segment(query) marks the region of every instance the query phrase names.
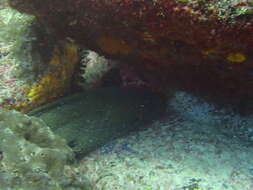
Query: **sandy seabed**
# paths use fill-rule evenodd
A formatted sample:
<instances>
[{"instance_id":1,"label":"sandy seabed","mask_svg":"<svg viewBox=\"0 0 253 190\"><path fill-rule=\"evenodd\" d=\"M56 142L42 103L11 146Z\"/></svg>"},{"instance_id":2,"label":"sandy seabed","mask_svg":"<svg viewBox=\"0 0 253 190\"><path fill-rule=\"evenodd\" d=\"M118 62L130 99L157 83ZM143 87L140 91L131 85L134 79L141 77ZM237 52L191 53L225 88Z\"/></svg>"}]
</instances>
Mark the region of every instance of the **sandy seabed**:
<instances>
[{"instance_id":1,"label":"sandy seabed","mask_svg":"<svg viewBox=\"0 0 253 190\"><path fill-rule=\"evenodd\" d=\"M168 117L166 120L154 122L148 129L138 132L133 133L126 137L118 139L105 145L96 151L91 153L82 160L79 167L82 173L88 177L95 185L97 190L253 190L253 148L249 145L241 140L225 134L219 129L223 126L215 125L211 126L201 122L189 121L178 118Z\"/></svg>"}]
</instances>

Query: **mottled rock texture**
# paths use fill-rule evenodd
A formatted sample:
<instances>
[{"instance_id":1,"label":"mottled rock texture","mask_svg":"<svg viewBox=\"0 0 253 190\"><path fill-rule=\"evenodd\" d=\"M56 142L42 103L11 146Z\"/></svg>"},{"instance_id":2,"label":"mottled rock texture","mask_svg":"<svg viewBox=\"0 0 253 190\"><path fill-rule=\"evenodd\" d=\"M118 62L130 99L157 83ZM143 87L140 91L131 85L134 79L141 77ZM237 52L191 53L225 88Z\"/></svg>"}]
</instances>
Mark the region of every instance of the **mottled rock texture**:
<instances>
[{"instance_id":1,"label":"mottled rock texture","mask_svg":"<svg viewBox=\"0 0 253 190\"><path fill-rule=\"evenodd\" d=\"M10 8L5 8L1 9L1 2L0 5L0 88L0 106L9 109L15 109L24 112L26 112L45 103L51 102L55 99L64 95L72 89L72 76L76 69L79 57L78 52L78 47L73 43L67 40L59 41L41 24L36 21L32 15L22 14L17 11Z\"/></svg>"},{"instance_id":2,"label":"mottled rock texture","mask_svg":"<svg viewBox=\"0 0 253 190\"><path fill-rule=\"evenodd\" d=\"M48 190L90 190L90 187L86 179L80 179L73 173L71 176L70 167L66 168L67 161L73 158L73 154L71 148L68 147L65 140L54 134L46 124L42 120L24 115L18 112L0 109L0 189L2 190L6 189L15 190L41 190L39 189Z\"/></svg>"},{"instance_id":3,"label":"mottled rock texture","mask_svg":"<svg viewBox=\"0 0 253 190\"><path fill-rule=\"evenodd\" d=\"M117 58L131 62L136 71L151 88L162 89L178 82L185 88L208 89L212 94L244 97L253 95L252 81L253 59L252 53L253 47L253 13L252 1L238 0L202 0L122 0L49 0L9 0L9 4L20 11L35 15L41 23L46 24L58 38L72 38L77 42L112 58Z\"/></svg>"}]
</instances>

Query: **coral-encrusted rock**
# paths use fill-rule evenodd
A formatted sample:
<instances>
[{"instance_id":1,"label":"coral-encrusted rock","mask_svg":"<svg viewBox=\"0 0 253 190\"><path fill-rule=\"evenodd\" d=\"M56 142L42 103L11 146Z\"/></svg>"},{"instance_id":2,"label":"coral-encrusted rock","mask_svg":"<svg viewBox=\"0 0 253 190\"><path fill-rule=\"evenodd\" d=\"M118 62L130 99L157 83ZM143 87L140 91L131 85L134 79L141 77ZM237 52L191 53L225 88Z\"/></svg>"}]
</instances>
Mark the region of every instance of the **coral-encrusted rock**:
<instances>
[{"instance_id":1,"label":"coral-encrusted rock","mask_svg":"<svg viewBox=\"0 0 253 190\"><path fill-rule=\"evenodd\" d=\"M9 109L15 109L24 112L26 112L41 105L49 102L63 95L71 90L72 80L71 76L75 72L79 57L77 45L67 40L59 41L48 31L30 15L22 14L10 8L1 9L1 2L0 4L0 88L0 106Z\"/></svg>"},{"instance_id":2,"label":"coral-encrusted rock","mask_svg":"<svg viewBox=\"0 0 253 190\"><path fill-rule=\"evenodd\" d=\"M66 165L68 160L72 159L73 155L72 151L66 144L65 140L54 134L46 124L42 120L24 115L15 111L7 111L0 109L0 189L7 189L14 190L18 189L23 190L63 190L88 190L88 186L87 181L77 181L78 177L69 176L69 169Z\"/></svg>"},{"instance_id":3,"label":"coral-encrusted rock","mask_svg":"<svg viewBox=\"0 0 253 190\"><path fill-rule=\"evenodd\" d=\"M160 87L168 84L172 75L174 80L186 81L185 86L196 86L214 88L216 93L219 89L228 94L253 95L252 81L253 79L252 73L253 63L252 50L253 52L253 9L251 1L239 0L233 0L229 1L221 0L206 0L202 1L196 0L133 0L129 1L123 0L78 0L74 1L70 0L46 0L42 2L41 0L8 0L11 6L21 11L35 15L41 22L46 24L58 37L62 38L69 37L74 39L78 42L87 46L110 57L114 57L131 60L135 63L135 69L142 73L144 79L152 86ZM193 79L189 80L193 75L195 76Z\"/></svg>"}]
</instances>

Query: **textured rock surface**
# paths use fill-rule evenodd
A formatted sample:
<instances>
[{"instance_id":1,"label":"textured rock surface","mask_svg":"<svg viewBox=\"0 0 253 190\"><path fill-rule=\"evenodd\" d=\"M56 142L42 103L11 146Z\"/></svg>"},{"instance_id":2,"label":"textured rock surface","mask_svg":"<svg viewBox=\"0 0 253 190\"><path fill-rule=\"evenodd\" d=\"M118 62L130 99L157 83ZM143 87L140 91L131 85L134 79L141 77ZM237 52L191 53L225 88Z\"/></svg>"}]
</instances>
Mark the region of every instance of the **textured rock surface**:
<instances>
[{"instance_id":1,"label":"textured rock surface","mask_svg":"<svg viewBox=\"0 0 253 190\"><path fill-rule=\"evenodd\" d=\"M153 121L164 113L166 105L166 102L156 94L145 91L130 89L108 88L102 88L87 91L61 99L51 104L46 105L31 112L29 114L40 118L48 124L55 133L65 138L74 151L78 154L84 154L89 152L109 141L118 137L130 134L128 133L142 128L143 124Z\"/></svg>"},{"instance_id":2,"label":"textured rock surface","mask_svg":"<svg viewBox=\"0 0 253 190\"><path fill-rule=\"evenodd\" d=\"M252 96L252 77L253 60L252 56L253 42L252 1L236 0L227 1L223 0L206 0L202 1L194 0L134 0L130 1L120 0L78 0L74 1L70 0L46 0L42 2L38 0L9 0L10 5L23 12L35 15L41 22L45 24L60 38L69 37L103 54L113 58L118 58L134 62L135 69L150 86L156 88L163 88L174 82L181 82L184 88L190 87L208 89L215 94L233 96L237 95Z\"/></svg>"},{"instance_id":3,"label":"textured rock surface","mask_svg":"<svg viewBox=\"0 0 253 190\"><path fill-rule=\"evenodd\" d=\"M15 111L7 111L0 109L0 155L1 153L0 162L0 189L21 190L38 190L42 189L47 190L88 190L89 188L87 180L77 181L78 177L68 176L68 169L66 170L67 161L73 158L72 150L66 145L66 141L53 133L45 123L41 120L23 115Z\"/></svg>"},{"instance_id":4,"label":"textured rock surface","mask_svg":"<svg viewBox=\"0 0 253 190\"><path fill-rule=\"evenodd\" d=\"M63 41L59 41L53 36L39 23L31 16L25 14L21 14L17 11L9 8L0 9L0 93L0 107L4 107L10 109L15 109L21 111L26 112L42 104L47 103L63 95L70 90L72 81L71 77L75 70L78 58L78 47L67 40Z\"/></svg>"}]
</instances>

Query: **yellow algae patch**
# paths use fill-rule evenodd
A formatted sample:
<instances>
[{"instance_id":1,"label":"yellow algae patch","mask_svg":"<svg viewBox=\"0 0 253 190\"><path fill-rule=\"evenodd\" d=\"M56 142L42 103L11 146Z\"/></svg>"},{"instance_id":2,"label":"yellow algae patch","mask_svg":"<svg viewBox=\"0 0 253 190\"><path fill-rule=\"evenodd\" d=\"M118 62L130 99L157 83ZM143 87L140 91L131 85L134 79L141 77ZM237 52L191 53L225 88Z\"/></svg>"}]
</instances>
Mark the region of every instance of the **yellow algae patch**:
<instances>
[{"instance_id":1,"label":"yellow algae patch","mask_svg":"<svg viewBox=\"0 0 253 190\"><path fill-rule=\"evenodd\" d=\"M228 54L223 51L219 53L216 49L205 49L207 50L203 50L200 52L204 55L219 55L223 57L224 57L224 54L226 59L226 60L230 62L239 63L246 61L246 57L244 53L240 52L234 52L228 53Z\"/></svg>"},{"instance_id":2,"label":"yellow algae patch","mask_svg":"<svg viewBox=\"0 0 253 190\"><path fill-rule=\"evenodd\" d=\"M60 78L57 78L58 74L56 75L53 74L53 73L45 76L38 82L38 84L33 85L29 92L28 92L27 96L31 101L46 102L47 99L50 99L56 96L63 90L63 86L61 86L62 83Z\"/></svg>"},{"instance_id":3,"label":"yellow algae patch","mask_svg":"<svg viewBox=\"0 0 253 190\"><path fill-rule=\"evenodd\" d=\"M97 43L100 48L106 53L111 54L109 55L114 55L118 54L125 55L129 54L132 50L132 48L124 41L120 39L118 39L108 36L103 36L97 40Z\"/></svg>"},{"instance_id":4,"label":"yellow algae patch","mask_svg":"<svg viewBox=\"0 0 253 190\"><path fill-rule=\"evenodd\" d=\"M245 53L244 55L242 52L232 52L234 53L229 53L227 57L226 58L228 61L233 62L240 63L245 61L246 59Z\"/></svg>"},{"instance_id":5,"label":"yellow algae patch","mask_svg":"<svg viewBox=\"0 0 253 190\"><path fill-rule=\"evenodd\" d=\"M48 64L48 69L45 74L41 76L36 83L26 89L26 94L27 100L23 101L17 105L13 108L23 112L26 112L41 105L49 102L56 98L61 96L69 90L71 86L72 76L75 70L76 64L78 60L78 48L75 44L71 43L65 43L63 50L58 49L60 48L55 48L52 58Z\"/></svg>"}]
</instances>

